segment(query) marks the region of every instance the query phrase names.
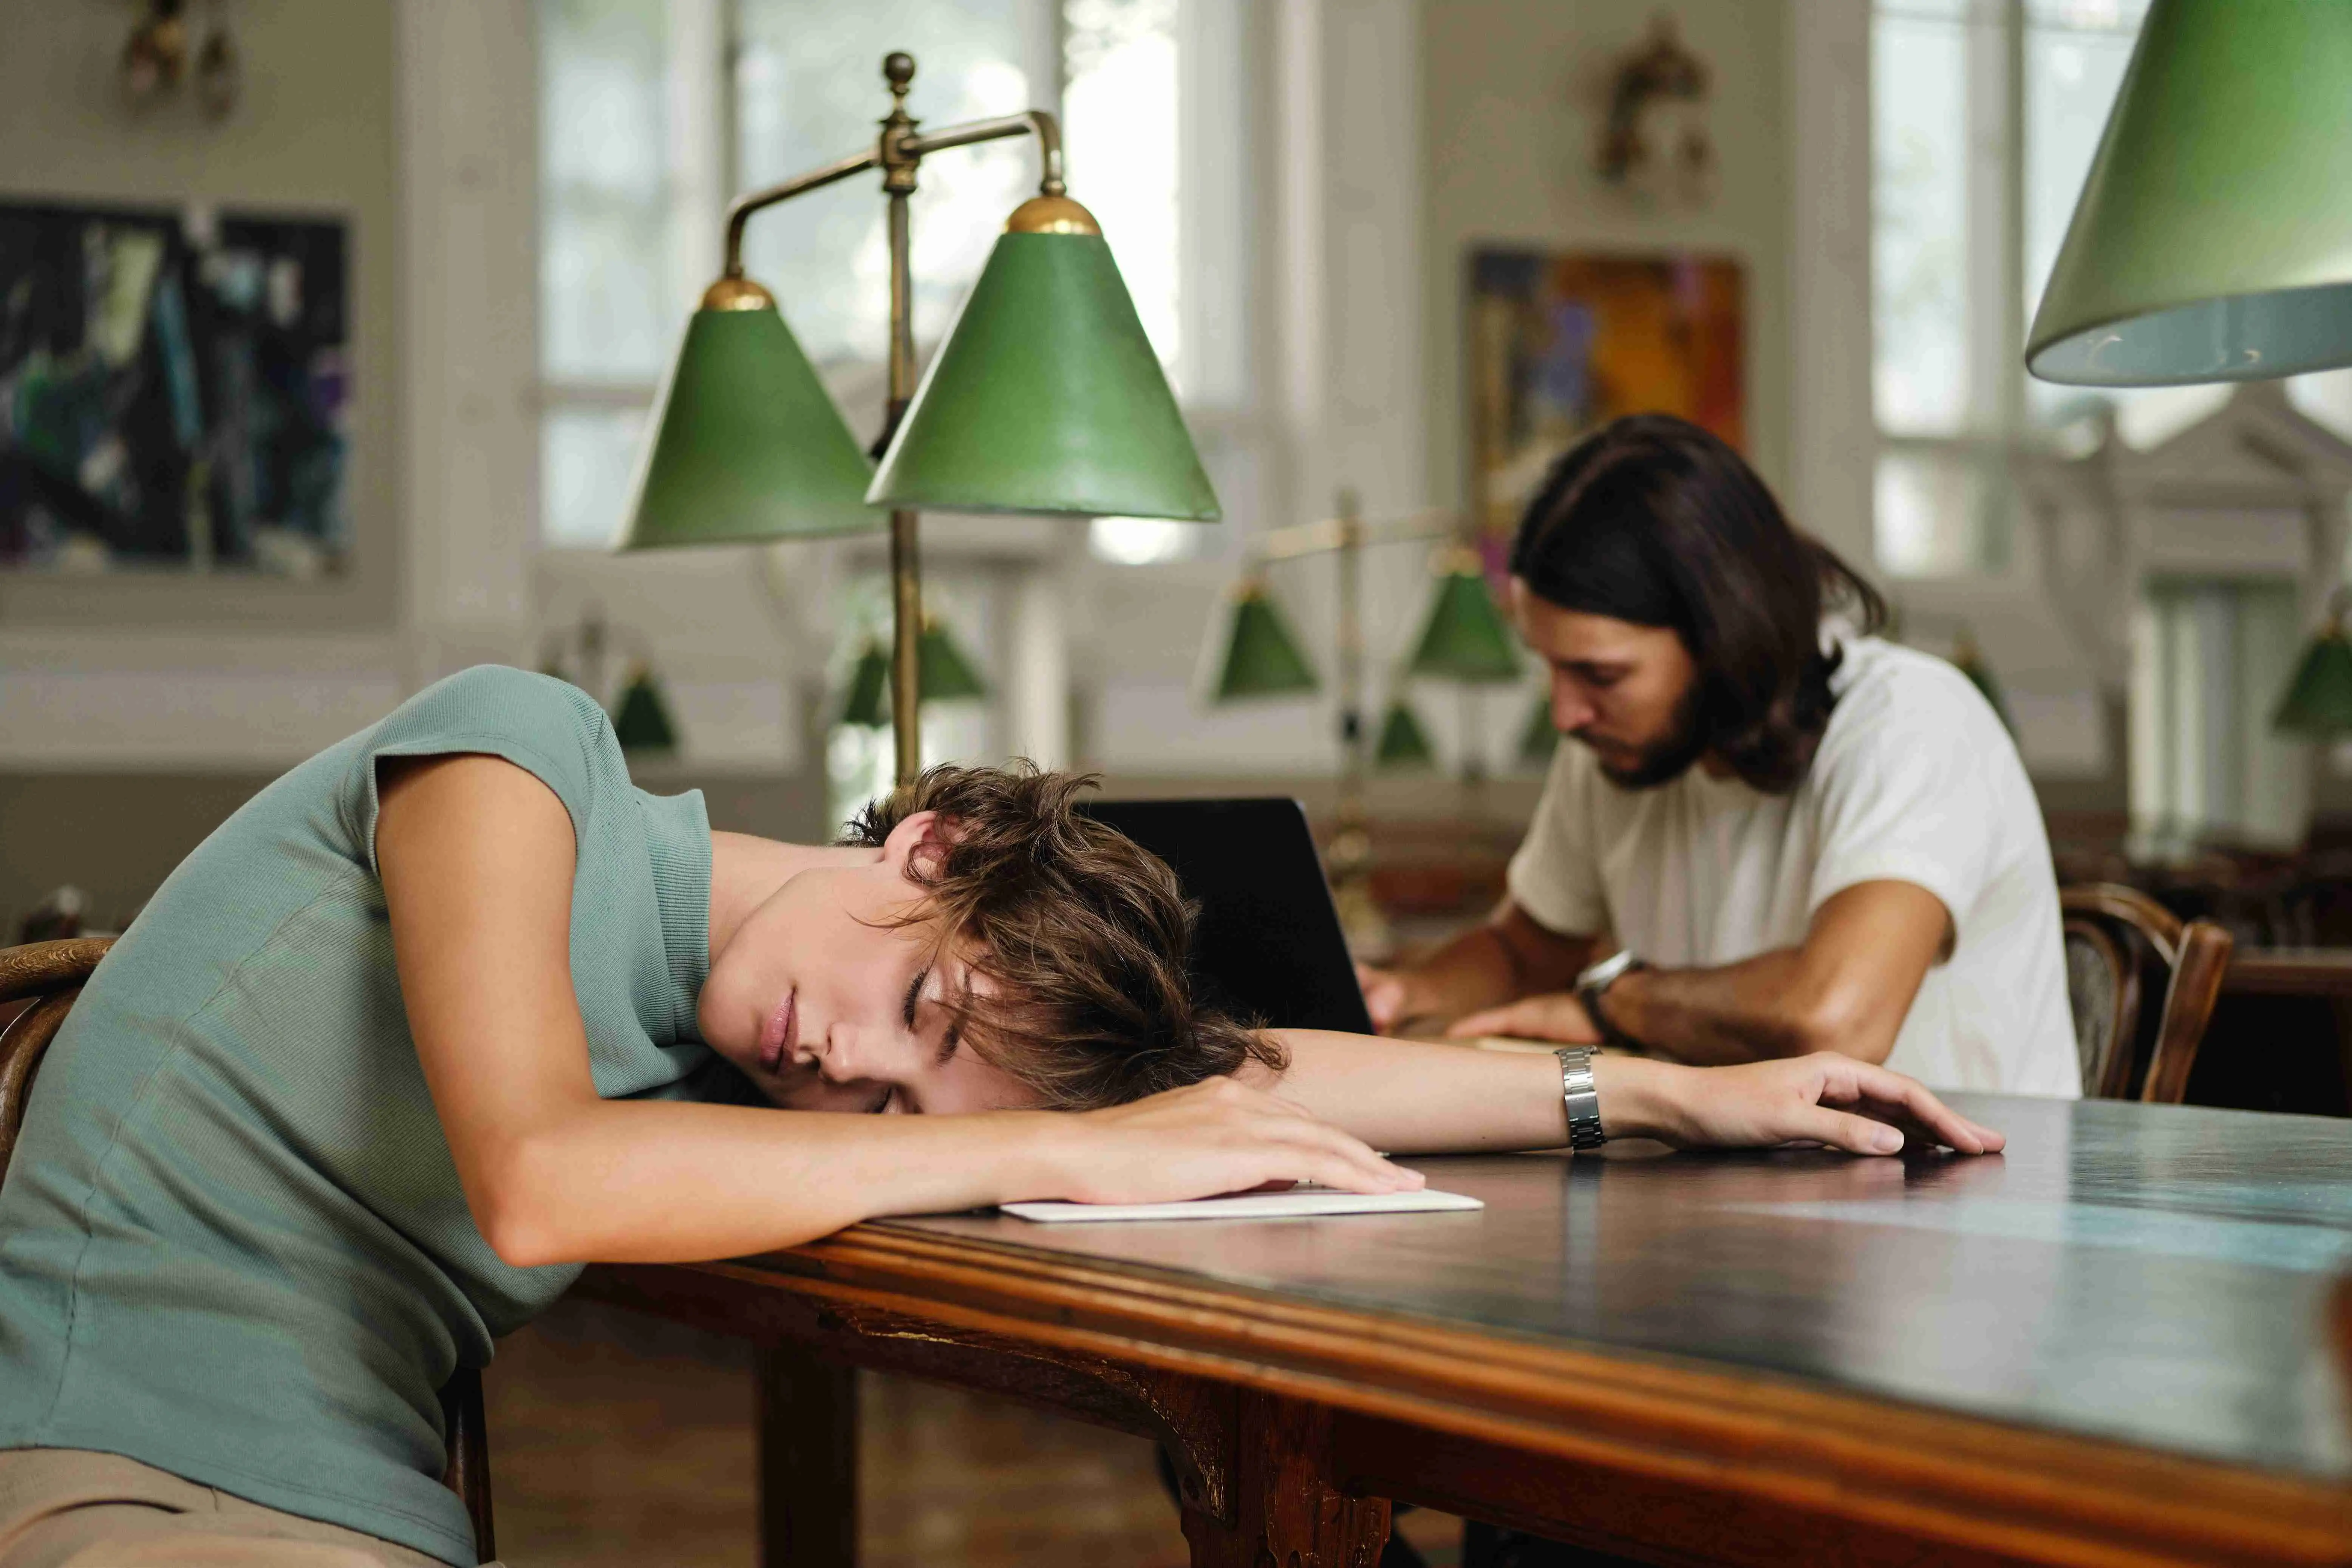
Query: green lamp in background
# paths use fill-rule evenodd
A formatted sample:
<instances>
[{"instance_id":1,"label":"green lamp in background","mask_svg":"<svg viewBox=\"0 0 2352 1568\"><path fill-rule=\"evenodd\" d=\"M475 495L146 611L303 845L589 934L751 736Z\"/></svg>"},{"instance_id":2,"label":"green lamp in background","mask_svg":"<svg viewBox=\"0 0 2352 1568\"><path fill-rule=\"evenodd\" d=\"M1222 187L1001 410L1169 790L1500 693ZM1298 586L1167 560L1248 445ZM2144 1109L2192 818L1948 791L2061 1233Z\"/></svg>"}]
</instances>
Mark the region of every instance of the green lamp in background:
<instances>
[{"instance_id":1,"label":"green lamp in background","mask_svg":"<svg viewBox=\"0 0 2352 1568\"><path fill-rule=\"evenodd\" d=\"M987 697L988 689L977 670L943 626L935 617L927 617L920 641L919 701L978 700Z\"/></svg>"},{"instance_id":2,"label":"green lamp in background","mask_svg":"<svg viewBox=\"0 0 2352 1568\"><path fill-rule=\"evenodd\" d=\"M877 640L869 640L854 665L840 718L842 723L866 728L882 728L890 722L888 700L889 677L889 656Z\"/></svg>"},{"instance_id":3,"label":"green lamp in background","mask_svg":"<svg viewBox=\"0 0 2352 1568\"><path fill-rule=\"evenodd\" d=\"M2326 620L2306 651L2273 719L2273 729L2307 739L2332 741L2352 732L2352 643L2347 643L2343 618L2345 594L2339 590Z\"/></svg>"},{"instance_id":4,"label":"green lamp in background","mask_svg":"<svg viewBox=\"0 0 2352 1568\"><path fill-rule=\"evenodd\" d=\"M1223 654L1209 693L1212 700L1220 703L1237 700L1311 694L1318 689L1319 682L1263 580L1254 575L1243 579L1234 591L1231 623Z\"/></svg>"},{"instance_id":5,"label":"green lamp in background","mask_svg":"<svg viewBox=\"0 0 2352 1568\"><path fill-rule=\"evenodd\" d=\"M2330 0L2154 0L2145 22L2027 341L2026 364L2038 378L2077 384L2128 386L2277 377L2352 363L2352 5Z\"/></svg>"},{"instance_id":6,"label":"green lamp in background","mask_svg":"<svg viewBox=\"0 0 2352 1568\"><path fill-rule=\"evenodd\" d=\"M1014 210L952 329L934 357L866 497L877 505L1218 521L1221 510L1156 356L1095 220L1081 205L1057 195L1036 197Z\"/></svg>"},{"instance_id":7,"label":"green lamp in background","mask_svg":"<svg viewBox=\"0 0 2352 1568\"><path fill-rule=\"evenodd\" d=\"M985 681L945 627L935 618L928 617L919 644L919 703L982 699L989 693ZM891 657L877 640L869 640L853 667L840 717L841 723L878 729L891 723Z\"/></svg>"},{"instance_id":8,"label":"green lamp in background","mask_svg":"<svg viewBox=\"0 0 2352 1568\"><path fill-rule=\"evenodd\" d=\"M1424 728L1409 704L1401 696L1392 701L1385 715L1374 747L1373 766L1384 772L1428 769L1436 765L1436 752Z\"/></svg>"},{"instance_id":9,"label":"green lamp in background","mask_svg":"<svg viewBox=\"0 0 2352 1568\"><path fill-rule=\"evenodd\" d=\"M1437 595L1406 668L1411 675L1475 684L1517 683L1522 673L1513 635L1493 601L1476 553L1464 547L1446 551L1436 563L1440 577Z\"/></svg>"},{"instance_id":10,"label":"green lamp in background","mask_svg":"<svg viewBox=\"0 0 2352 1568\"><path fill-rule=\"evenodd\" d=\"M677 734L657 684L648 666L641 661L635 666L612 721L616 742L625 752L671 752L677 749Z\"/></svg>"}]
</instances>

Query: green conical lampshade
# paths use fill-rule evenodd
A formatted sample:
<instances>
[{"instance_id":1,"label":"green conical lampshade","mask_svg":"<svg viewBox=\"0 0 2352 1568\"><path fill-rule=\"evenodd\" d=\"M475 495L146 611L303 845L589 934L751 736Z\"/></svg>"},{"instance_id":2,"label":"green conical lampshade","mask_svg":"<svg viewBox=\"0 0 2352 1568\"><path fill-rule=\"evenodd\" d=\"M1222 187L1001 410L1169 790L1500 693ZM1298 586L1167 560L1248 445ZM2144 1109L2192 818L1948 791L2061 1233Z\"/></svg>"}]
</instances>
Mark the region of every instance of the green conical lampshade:
<instances>
[{"instance_id":1,"label":"green conical lampshade","mask_svg":"<svg viewBox=\"0 0 2352 1568\"><path fill-rule=\"evenodd\" d=\"M616 740L625 752L673 752L677 748L677 733L659 689L649 669L641 664L635 669L612 722Z\"/></svg>"},{"instance_id":2,"label":"green conical lampshade","mask_svg":"<svg viewBox=\"0 0 2352 1568\"><path fill-rule=\"evenodd\" d=\"M943 626L935 619L927 619L918 647L919 702L948 701L985 698L988 689L977 670ZM891 723L891 654L877 641L869 641L854 665L839 720L840 723L879 729Z\"/></svg>"},{"instance_id":3,"label":"green conical lampshade","mask_svg":"<svg viewBox=\"0 0 2352 1568\"><path fill-rule=\"evenodd\" d=\"M1554 753L1560 736L1552 721L1549 693L1541 693L1537 697L1521 733L1517 749L1520 763L1529 766L1543 766L1549 763Z\"/></svg>"},{"instance_id":4,"label":"green conical lampshade","mask_svg":"<svg viewBox=\"0 0 2352 1568\"><path fill-rule=\"evenodd\" d=\"M1434 766L1435 751L1412 709L1401 698L1392 702L1384 718L1374 749L1373 766L1385 771L1401 771Z\"/></svg>"},{"instance_id":5,"label":"green conical lampshade","mask_svg":"<svg viewBox=\"0 0 2352 1568\"><path fill-rule=\"evenodd\" d=\"M2348 645L2341 621L2332 616L2307 650L2273 720L2273 729L2315 739L2334 739L2352 731L2352 643Z\"/></svg>"},{"instance_id":6,"label":"green conical lampshade","mask_svg":"<svg viewBox=\"0 0 2352 1568\"><path fill-rule=\"evenodd\" d=\"M1216 521L1220 506L1107 246L1086 209L1064 198L1040 197L1014 212L947 339L939 349L866 495L871 503L897 508L1132 516Z\"/></svg>"},{"instance_id":7,"label":"green conical lampshade","mask_svg":"<svg viewBox=\"0 0 2352 1568\"><path fill-rule=\"evenodd\" d=\"M886 516L864 504L871 468L765 289L744 279L723 279L711 289L688 325L679 353L657 403L652 438L640 469L622 548L635 549L831 535L881 528Z\"/></svg>"},{"instance_id":8,"label":"green conical lampshade","mask_svg":"<svg viewBox=\"0 0 2352 1568\"><path fill-rule=\"evenodd\" d=\"M1514 682L1522 675L1513 635L1495 604L1475 557L1465 551L1452 552L1444 563L1436 598L1407 668L1409 674L1479 684Z\"/></svg>"},{"instance_id":9,"label":"green conical lampshade","mask_svg":"<svg viewBox=\"0 0 2352 1568\"><path fill-rule=\"evenodd\" d=\"M841 723L867 728L883 728L889 724L889 656L878 643L870 639L854 665L840 719Z\"/></svg>"},{"instance_id":10,"label":"green conical lampshade","mask_svg":"<svg viewBox=\"0 0 2352 1568\"><path fill-rule=\"evenodd\" d=\"M2154 0L2029 335L2026 361L2033 375L2062 383L2122 386L2265 378L2352 363L2352 5L2338 0Z\"/></svg>"},{"instance_id":11,"label":"green conical lampshade","mask_svg":"<svg viewBox=\"0 0 2352 1568\"><path fill-rule=\"evenodd\" d=\"M1317 691L1319 683L1281 614L1261 582L1245 580L1236 591L1225 651L1211 697L1217 703L1244 699L1299 695Z\"/></svg>"},{"instance_id":12,"label":"green conical lampshade","mask_svg":"<svg viewBox=\"0 0 2352 1568\"><path fill-rule=\"evenodd\" d=\"M923 702L980 699L987 696L987 687L975 668L940 622L927 618L919 645L919 700Z\"/></svg>"}]
</instances>

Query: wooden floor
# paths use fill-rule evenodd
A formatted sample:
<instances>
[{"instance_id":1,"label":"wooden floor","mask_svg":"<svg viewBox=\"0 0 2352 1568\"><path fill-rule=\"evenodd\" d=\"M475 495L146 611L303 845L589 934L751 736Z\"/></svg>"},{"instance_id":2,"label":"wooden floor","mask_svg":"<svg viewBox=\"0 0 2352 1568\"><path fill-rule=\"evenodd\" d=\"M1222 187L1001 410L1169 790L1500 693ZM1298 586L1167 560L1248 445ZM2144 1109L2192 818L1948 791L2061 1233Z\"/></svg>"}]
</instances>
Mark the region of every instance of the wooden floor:
<instances>
[{"instance_id":1,"label":"wooden floor","mask_svg":"<svg viewBox=\"0 0 2352 1568\"><path fill-rule=\"evenodd\" d=\"M504 1342L485 1380L499 1545L509 1568L631 1568L654 1561L679 1568L748 1568L755 1541L749 1352L740 1344L593 1305L567 1303ZM1147 1442L954 1391L870 1373L861 1379L863 1568L1182 1568L1185 1548ZM1402 1523L1435 1568L1454 1562L1459 1525L1439 1515L1413 1514Z\"/></svg>"}]
</instances>

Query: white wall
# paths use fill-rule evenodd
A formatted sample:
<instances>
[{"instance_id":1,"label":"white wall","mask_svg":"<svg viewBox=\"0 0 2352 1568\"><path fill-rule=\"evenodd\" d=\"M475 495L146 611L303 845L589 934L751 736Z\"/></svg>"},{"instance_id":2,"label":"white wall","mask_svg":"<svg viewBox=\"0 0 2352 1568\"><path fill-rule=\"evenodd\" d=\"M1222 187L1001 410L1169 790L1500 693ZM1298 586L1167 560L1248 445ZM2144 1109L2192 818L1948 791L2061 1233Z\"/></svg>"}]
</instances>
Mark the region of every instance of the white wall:
<instances>
[{"instance_id":1,"label":"white wall","mask_svg":"<svg viewBox=\"0 0 2352 1568\"><path fill-rule=\"evenodd\" d=\"M1651 203L1610 184L1593 165L1611 70L1623 55L1642 45L1660 7L1647 0L1592 0L1572 5L1534 0L1428 0L1420 9L1425 122L1427 260L1423 293L1428 376L1424 413L1429 469L1449 500L1467 499L1465 320L1466 256L1481 243L1633 254L1685 249L1729 254L1746 264L1748 406L1751 459L1776 487L1789 477L1788 248L1790 226L1786 32L1790 8L1779 0L1683 0L1670 8L1685 44L1712 68L1713 89L1706 121L1720 170L1713 199L1700 205Z\"/></svg>"}]
</instances>

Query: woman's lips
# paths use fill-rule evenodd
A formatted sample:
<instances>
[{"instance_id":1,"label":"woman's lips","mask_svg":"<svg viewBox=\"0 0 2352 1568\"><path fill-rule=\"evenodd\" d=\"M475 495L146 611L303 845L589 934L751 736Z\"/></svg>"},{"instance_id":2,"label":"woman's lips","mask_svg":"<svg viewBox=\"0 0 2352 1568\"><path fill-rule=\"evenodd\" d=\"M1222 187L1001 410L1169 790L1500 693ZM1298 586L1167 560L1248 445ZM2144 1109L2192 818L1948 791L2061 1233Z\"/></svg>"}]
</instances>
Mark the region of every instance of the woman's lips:
<instances>
[{"instance_id":1,"label":"woman's lips","mask_svg":"<svg viewBox=\"0 0 2352 1568\"><path fill-rule=\"evenodd\" d=\"M758 1050L759 1060L762 1069L772 1074L779 1072L788 1053L796 1042L797 1007L797 988L790 991L769 1016L761 1033Z\"/></svg>"}]
</instances>

